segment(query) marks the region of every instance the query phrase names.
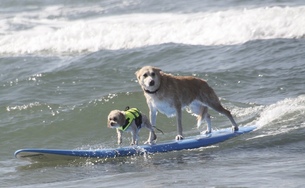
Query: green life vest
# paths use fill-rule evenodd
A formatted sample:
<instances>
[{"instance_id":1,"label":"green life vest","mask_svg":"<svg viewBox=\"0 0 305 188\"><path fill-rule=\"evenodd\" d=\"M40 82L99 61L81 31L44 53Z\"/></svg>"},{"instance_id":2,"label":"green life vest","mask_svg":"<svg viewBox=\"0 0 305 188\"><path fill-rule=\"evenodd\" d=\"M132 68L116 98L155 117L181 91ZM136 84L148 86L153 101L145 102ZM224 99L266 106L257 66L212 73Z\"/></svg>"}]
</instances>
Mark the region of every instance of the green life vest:
<instances>
[{"instance_id":1,"label":"green life vest","mask_svg":"<svg viewBox=\"0 0 305 188\"><path fill-rule=\"evenodd\" d=\"M136 108L127 108L127 110L125 112L125 117L126 121L124 125L123 126L118 128L119 130L124 131L130 126L133 120L135 120L135 124L136 124L138 129L142 128L141 127L142 121L142 117L140 111Z\"/></svg>"}]
</instances>

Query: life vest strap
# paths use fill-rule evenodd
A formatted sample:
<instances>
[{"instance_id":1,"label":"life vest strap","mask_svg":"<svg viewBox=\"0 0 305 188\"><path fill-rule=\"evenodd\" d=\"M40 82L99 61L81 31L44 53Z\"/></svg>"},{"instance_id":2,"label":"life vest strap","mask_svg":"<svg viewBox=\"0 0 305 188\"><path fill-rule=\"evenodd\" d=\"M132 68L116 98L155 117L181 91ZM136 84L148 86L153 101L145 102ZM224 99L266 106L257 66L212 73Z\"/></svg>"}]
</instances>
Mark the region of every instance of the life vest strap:
<instances>
[{"instance_id":1,"label":"life vest strap","mask_svg":"<svg viewBox=\"0 0 305 188\"><path fill-rule=\"evenodd\" d=\"M138 129L140 129L142 124L142 116L140 112L137 108L132 108L126 107L125 112L125 116L126 120L125 124L121 127L119 129L123 131L125 131L130 126L132 121L135 120L135 123Z\"/></svg>"}]
</instances>

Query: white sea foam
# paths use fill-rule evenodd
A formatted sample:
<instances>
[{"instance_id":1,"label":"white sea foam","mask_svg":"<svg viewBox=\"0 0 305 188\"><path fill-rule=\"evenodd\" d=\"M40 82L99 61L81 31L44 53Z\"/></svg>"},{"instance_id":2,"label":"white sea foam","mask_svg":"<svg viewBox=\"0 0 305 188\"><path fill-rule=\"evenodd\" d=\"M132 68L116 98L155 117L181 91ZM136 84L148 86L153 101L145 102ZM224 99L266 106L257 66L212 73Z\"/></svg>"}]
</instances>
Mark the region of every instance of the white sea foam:
<instances>
[{"instance_id":1,"label":"white sea foam","mask_svg":"<svg viewBox=\"0 0 305 188\"><path fill-rule=\"evenodd\" d=\"M260 114L256 120L250 123L256 125L260 129L265 128L270 126L270 128L265 129L265 131L260 133L260 134L247 139L249 140L256 139L286 133L290 131L300 129L305 129L305 95L302 95L296 98L288 98L271 105L267 106L262 110Z\"/></svg>"},{"instance_id":2,"label":"white sea foam","mask_svg":"<svg viewBox=\"0 0 305 188\"><path fill-rule=\"evenodd\" d=\"M302 95L296 98L288 98L266 107L261 113L255 124L259 126L260 127L262 127L266 125L273 124L277 122L287 122L288 126L290 121L296 122L304 121L298 126L304 125L305 109L305 95Z\"/></svg>"},{"instance_id":3,"label":"white sea foam","mask_svg":"<svg viewBox=\"0 0 305 188\"><path fill-rule=\"evenodd\" d=\"M41 105L39 102L35 102L33 103L21 105L11 106L7 106L6 109L8 112L16 110L26 110L26 109L38 106L42 106Z\"/></svg>"},{"instance_id":4,"label":"white sea foam","mask_svg":"<svg viewBox=\"0 0 305 188\"><path fill-rule=\"evenodd\" d=\"M132 14L108 16L71 20L66 19L63 12L54 14L64 7L49 7L41 11L33 11L28 13L22 12L15 15L0 15L1 19L0 26L2 29L0 37L0 54L49 53L67 53L92 52L104 49L116 50L117 49L128 49L167 43L176 43L194 45L227 45L240 44L249 41L259 39L290 38L301 38L305 36L305 6L297 7L269 7L249 9L236 9L214 12L206 12L185 14L169 13L162 13ZM89 11L85 7L83 11ZM58 20L53 18L59 16Z\"/></svg>"}]
</instances>

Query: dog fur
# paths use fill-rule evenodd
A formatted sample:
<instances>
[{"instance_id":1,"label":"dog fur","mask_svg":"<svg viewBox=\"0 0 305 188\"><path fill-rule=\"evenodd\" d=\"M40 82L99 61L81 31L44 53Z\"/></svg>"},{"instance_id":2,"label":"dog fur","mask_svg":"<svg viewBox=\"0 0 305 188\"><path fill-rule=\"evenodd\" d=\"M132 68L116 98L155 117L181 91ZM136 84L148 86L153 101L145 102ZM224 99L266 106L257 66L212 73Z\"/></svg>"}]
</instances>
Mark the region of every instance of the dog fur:
<instances>
[{"instance_id":1,"label":"dog fur","mask_svg":"<svg viewBox=\"0 0 305 188\"><path fill-rule=\"evenodd\" d=\"M188 112L193 113L197 118L197 127L199 128L204 118L207 123L207 127L206 134L211 133L211 121L210 116L208 113L208 107L209 107L222 114L228 117L232 124L233 131L237 131L238 127L230 112L223 107L220 102L218 97L212 88L207 83L205 80L191 76L176 76L162 72L161 69L150 66L144 66L135 73L139 84L143 90L146 98L149 109L149 115L151 123L154 127L156 123L157 110L158 111L170 117L176 115L177 127L177 133L176 140L180 140L183 139L182 120L182 110L186 108Z\"/></svg>"},{"instance_id":2,"label":"dog fur","mask_svg":"<svg viewBox=\"0 0 305 188\"><path fill-rule=\"evenodd\" d=\"M107 126L110 128L116 128L117 132L118 139L118 143L119 145L122 144L122 135L123 131L118 128L121 127L126 123L125 112L123 111L117 110L113 110L109 113L108 118ZM152 144L157 138L154 129L149 120L145 114L141 113L142 119L142 123L140 128L145 127L150 131L148 140L143 144ZM139 136L139 132L140 130L137 126L135 122L135 120L133 120L130 125L125 131L127 132L131 132L132 138L131 145L138 145Z\"/></svg>"}]
</instances>

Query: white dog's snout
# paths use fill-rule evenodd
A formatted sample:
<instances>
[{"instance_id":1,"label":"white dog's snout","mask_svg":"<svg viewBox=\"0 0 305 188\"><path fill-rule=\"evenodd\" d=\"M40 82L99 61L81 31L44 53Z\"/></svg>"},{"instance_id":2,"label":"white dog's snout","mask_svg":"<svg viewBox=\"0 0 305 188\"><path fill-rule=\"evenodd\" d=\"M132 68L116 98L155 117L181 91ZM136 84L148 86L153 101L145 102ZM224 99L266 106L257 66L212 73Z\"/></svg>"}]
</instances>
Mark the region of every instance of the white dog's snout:
<instances>
[{"instance_id":1,"label":"white dog's snout","mask_svg":"<svg viewBox=\"0 0 305 188\"><path fill-rule=\"evenodd\" d=\"M108 126L110 128L114 128L112 127L116 126L117 123L114 121L109 121Z\"/></svg>"},{"instance_id":2,"label":"white dog's snout","mask_svg":"<svg viewBox=\"0 0 305 188\"><path fill-rule=\"evenodd\" d=\"M144 81L144 85L147 87L150 87L155 85L155 83L154 79L153 79L149 77L150 78L146 78Z\"/></svg>"}]
</instances>

